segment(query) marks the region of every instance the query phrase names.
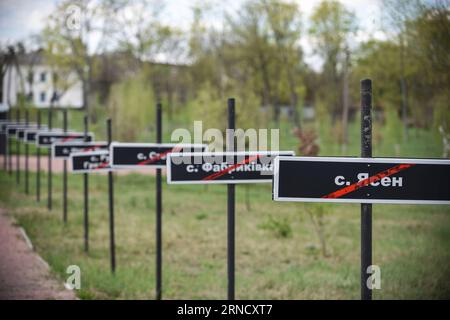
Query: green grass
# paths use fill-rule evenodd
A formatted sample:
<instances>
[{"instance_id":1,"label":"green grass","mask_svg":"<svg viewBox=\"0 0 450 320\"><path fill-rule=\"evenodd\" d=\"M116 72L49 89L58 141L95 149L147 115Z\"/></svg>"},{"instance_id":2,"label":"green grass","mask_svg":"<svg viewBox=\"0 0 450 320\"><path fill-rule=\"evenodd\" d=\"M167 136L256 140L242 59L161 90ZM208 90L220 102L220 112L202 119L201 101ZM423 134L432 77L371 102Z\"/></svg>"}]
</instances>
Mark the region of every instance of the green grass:
<instances>
[{"instance_id":1,"label":"green grass","mask_svg":"<svg viewBox=\"0 0 450 320\"><path fill-rule=\"evenodd\" d=\"M92 175L90 181L90 254L83 253L82 186L81 176L69 176L69 222L65 227L62 222L61 197L61 175L55 175L54 210L47 211L45 197L37 205L33 196L23 195L23 184L13 189L14 178L0 173L1 202L27 231L37 250L49 264L58 277L64 280L66 267L73 264L80 265L82 272L82 290L77 294L82 298L152 299L154 295L155 277L155 235L154 178L135 175L116 177L115 187L117 262L117 273L114 277L109 273L107 183L106 176ZM237 187L236 264L236 294L238 298L261 299L357 299L359 295L359 206L347 204L326 206L325 227L329 256L324 258L319 251L319 240L310 221L302 209L302 205L271 202L270 186L251 186L251 211L246 211L243 188ZM226 191L224 186L166 186L164 187L163 240L163 276L164 299L217 299L226 297ZM375 205L374 209L373 230L373 262L382 268L382 289L374 293L375 299L434 298L450 298L449 282L450 242L450 211L446 206ZM279 216L292 230L289 236L282 236L270 229L261 226Z\"/></svg>"},{"instance_id":2,"label":"green grass","mask_svg":"<svg viewBox=\"0 0 450 320\"><path fill-rule=\"evenodd\" d=\"M0 204L25 228L37 250L50 265L53 272L63 281L66 277L65 269L71 264L80 265L82 274L82 290L76 292L81 299L153 299L155 284L155 183L154 177L137 175L115 176L115 201L117 272L113 277L109 270L109 250L107 180L106 175L90 175L90 254L83 253L83 184L81 175L69 175L69 220L67 226L62 223L62 175L54 174L54 209L49 212L46 208L46 175L42 176L42 203L35 202L35 175L31 174L31 195L25 195L23 182L16 187L15 177L0 171ZM270 185L251 185L249 189L251 200L251 211L246 208L244 186L237 186L236 221L236 297L242 299L358 299L360 290L360 205L347 204L321 205L328 256L322 256L320 240L305 209L312 210L318 205L272 202ZM163 184L163 299L226 299L226 187L221 185L203 186L177 186ZM374 292L374 299L450 299L450 208L446 206L373 205L373 263L381 267L382 287ZM374 156L395 156L399 149L401 156L438 157L441 151L440 143L431 132L412 132L409 142L404 143L383 137L383 130L374 147ZM321 155L341 155L340 147L325 132L320 135ZM352 124L348 155L359 155L358 125ZM282 149L295 149L297 141L289 135L287 125L281 128ZM396 143L400 145L396 150L391 146Z\"/></svg>"}]
</instances>

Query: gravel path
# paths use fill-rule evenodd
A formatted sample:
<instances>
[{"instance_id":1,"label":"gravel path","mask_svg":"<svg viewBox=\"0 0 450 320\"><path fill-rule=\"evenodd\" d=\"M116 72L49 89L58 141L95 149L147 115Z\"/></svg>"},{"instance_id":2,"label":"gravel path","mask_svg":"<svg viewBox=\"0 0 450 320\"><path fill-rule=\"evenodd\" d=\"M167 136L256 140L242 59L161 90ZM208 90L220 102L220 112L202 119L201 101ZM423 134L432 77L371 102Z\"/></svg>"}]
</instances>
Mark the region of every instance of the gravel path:
<instances>
[{"instance_id":1,"label":"gravel path","mask_svg":"<svg viewBox=\"0 0 450 320\"><path fill-rule=\"evenodd\" d=\"M7 215L5 210L0 208L0 299L35 299L39 300L56 299L62 299L67 300L76 298L73 292L64 288L63 284L55 279L50 273L47 265L28 245L20 228L14 226L12 218Z\"/></svg>"}]
</instances>

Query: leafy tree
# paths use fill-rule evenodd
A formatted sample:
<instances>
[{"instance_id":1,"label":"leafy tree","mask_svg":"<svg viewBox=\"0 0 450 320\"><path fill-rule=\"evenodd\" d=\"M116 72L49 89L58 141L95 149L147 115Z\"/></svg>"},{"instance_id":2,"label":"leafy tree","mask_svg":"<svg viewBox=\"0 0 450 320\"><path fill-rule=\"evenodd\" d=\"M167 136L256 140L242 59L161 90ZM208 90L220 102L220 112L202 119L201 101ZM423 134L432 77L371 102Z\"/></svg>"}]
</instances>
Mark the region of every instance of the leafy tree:
<instances>
[{"instance_id":1,"label":"leafy tree","mask_svg":"<svg viewBox=\"0 0 450 320\"><path fill-rule=\"evenodd\" d=\"M154 124L154 116L155 112L153 106L155 101L152 89L145 71L141 72L119 83L113 85L108 103L109 110L113 118L114 132L118 139L125 141L134 141L142 137L145 130L151 130L150 124Z\"/></svg>"},{"instance_id":2,"label":"leafy tree","mask_svg":"<svg viewBox=\"0 0 450 320\"><path fill-rule=\"evenodd\" d=\"M351 37L355 35L357 28L355 15L346 9L344 5L336 1L322 1L315 9L310 19L311 25L309 29L315 52L321 56L324 62L322 75L323 79L323 85L320 91L320 95L327 105L335 120L342 109L338 92L340 92L340 84L342 80L343 70L342 66L345 62L346 58L345 52L349 50Z\"/></svg>"},{"instance_id":3,"label":"leafy tree","mask_svg":"<svg viewBox=\"0 0 450 320\"><path fill-rule=\"evenodd\" d=\"M103 8L101 4L93 1L85 0L65 0L59 4L55 10L49 17L41 37L44 46L48 49L48 57L54 65L55 69L59 68L64 69L68 67L75 72L82 83L83 99L83 106L91 117L91 121L96 121L95 115L89 112L93 81L93 56L100 51L100 46L103 42L99 41L95 48L90 47L93 42L93 38L102 34L101 26L107 18L103 13Z\"/></svg>"}]
</instances>

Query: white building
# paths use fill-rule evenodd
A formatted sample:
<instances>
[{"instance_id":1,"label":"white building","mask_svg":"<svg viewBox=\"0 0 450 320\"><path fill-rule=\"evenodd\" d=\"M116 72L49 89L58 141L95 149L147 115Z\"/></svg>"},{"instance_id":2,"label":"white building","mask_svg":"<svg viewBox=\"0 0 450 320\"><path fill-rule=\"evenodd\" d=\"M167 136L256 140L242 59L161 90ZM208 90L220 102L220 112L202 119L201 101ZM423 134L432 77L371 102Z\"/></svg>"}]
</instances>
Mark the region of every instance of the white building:
<instances>
[{"instance_id":1,"label":"white building","mask_svg":"<svg viewBox=\"0 0 450 320\"><path fill-rule=\"evenodd\" d=\"M49 108L54 97L53 107L72 108L81 108L83 105L83 97L82 84L74 70L64 74L64 81L55 81L56 88L54 84L54 74L61 75L61 72L54 72L50 66L45 64L45 60L41 53L33 53L18 57L18 68L14 65L9 65L1 81L0 104L0 112L5 111L16 105L19 93L24 93L33 105L39 108Z\"/></svg>"}]
</instances>

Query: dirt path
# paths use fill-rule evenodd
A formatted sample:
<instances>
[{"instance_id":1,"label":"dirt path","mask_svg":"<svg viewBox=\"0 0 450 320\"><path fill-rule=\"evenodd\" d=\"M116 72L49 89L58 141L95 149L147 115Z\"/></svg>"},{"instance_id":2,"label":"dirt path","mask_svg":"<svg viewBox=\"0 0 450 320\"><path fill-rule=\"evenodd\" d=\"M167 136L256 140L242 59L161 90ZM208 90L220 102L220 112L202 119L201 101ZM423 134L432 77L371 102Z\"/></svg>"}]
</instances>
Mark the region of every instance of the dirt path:
<instances>
[{"instance_id":1,"label":"dirt path","mask_svg":"<svg viewBox=\"0 0 450 320\"><path fill-rule=\"evenodd\" d=\"M76 299L73 292L64 288L62 283L59 282L52 277L45 262L28 246L24 236L19 228L13 225L13 220L7 215L5 210L0 208L0 299L37 299L41 300L54 299Z\"/></svg>"},{"instance_id":2,"label":"dirt path","mask_svg":"<svg viewBox=\"0 0 450 320\"><path fill-rule=\"evenodd\" d=\"M137 169L122 169L114 171L116 173L120 175L124 175L133 173L137 173L147 175L155 175L155 169L143 168ZM59 173L63 172L63 159L52 159L52 172ZM37 157L33 155L34 156L29 156L29 169L32 173L37 171ZM41 156L41 171L46 172L48 171L48 159L46 154L45 156ZM19 167L22 171L25 170L25 156L19 156ZM13 155L12 160L12 169L15 170L17 166L17 162L16 155ZM0 168L3 168L5 159L3 155L0 158ZM68 170L70 170L70 164L68 164ZM165 169L162 169L163 173L164 173Z\"/></svg>"}]
</instances>

